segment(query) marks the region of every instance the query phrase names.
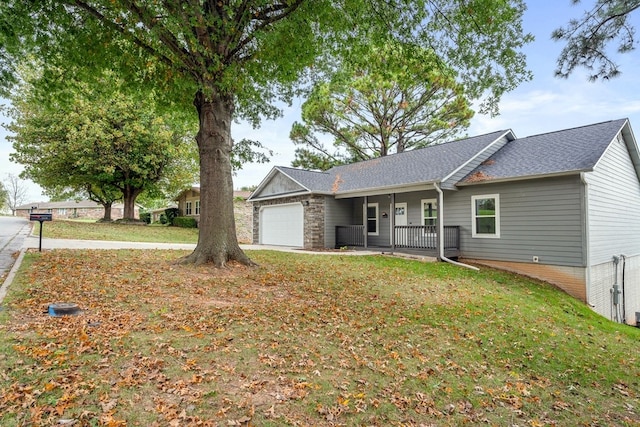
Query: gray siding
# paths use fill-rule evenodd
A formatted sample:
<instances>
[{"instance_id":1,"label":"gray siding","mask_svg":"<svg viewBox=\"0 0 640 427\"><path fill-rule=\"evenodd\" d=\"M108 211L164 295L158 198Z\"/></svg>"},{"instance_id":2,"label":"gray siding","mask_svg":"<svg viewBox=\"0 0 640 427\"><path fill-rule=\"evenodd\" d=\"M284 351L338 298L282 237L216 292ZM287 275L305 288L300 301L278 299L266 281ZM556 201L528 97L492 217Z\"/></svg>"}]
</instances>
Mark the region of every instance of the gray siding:
<instances>
[{"instance_id":1,"label":"gray siding","mask_svg":"<svg viewBox=\"0 0 640 427\"><path fill-rule=\"evenodd\" d=\"M378 196L368 196L368 203L378 203L379 208L378 215L378 235L367 235L367 242L369 246L379 246L388 247L390 244L390 195L382 195ZM353 199L353 213L352 224L363 224L363 209L364 197ZM388 213L387 218L383 218L383 212Z\"/></svg>"},{"instance_id":2,"label":"gray siding","mask_svg":"<svg viewBox=\"0 0 640 427\"><path fill-rule=\"evenodd\" d=\"M352 199L345 199L337 200L329 196L325 196L325 237L324 248L333 248L336 246L335 235L335 228L339 225L354 225L352 218L354 206Z\"/></svg>"},{"instance_id":3,"label":"gray siding","mask_svg":"<svg viewBox=\"0 0 640 427\"><path fill-rule=\"evenodd\" d=\"M582 211L583 187L578 175L565 177L480 185L465 187L456 192L446 192L444 202L445 213L444 217L445 225L460 225L461 255L468 258L518 262L532 262L535 255L541 264L573 266L584 266L586 262L583 252L583 216ZM500 194L500 238L472 238L471 195Z\"/></svg>"},{"instance_id":4,"label":"gray siding","mask_svg":"<svg viewBox=\"0 0 640 427\"><path fill-rule=\"evenodd\" d=\"M408 225L422 225L422 215L421 211L422 207L421 202L424 199L437 199L439 194L434 190L421 192L405 193L396 194L395 199L395 203L407 203L407 217Z\"/></svg>"},{"instance_id":5,"label":"gray siding","mask_svg":"<svg viewBox=\"0 0 640 427\"><path fill-rule=\"evenodd\" d=\"M624 254L628 256L640 255L640 184L627 149L622 138L618 138L609 147L593 171L587 174L589 210L588 214L589 226L590 265L595 265L612 260L613 255Z\"/></svg>"},{"instance_id":6,"label":"gray siding","mask_svg":"<svg viewBox=\"0 0 640 427\"><path fill-rule=\"evenodd\" d=\"M251 197L256 198L265 197L273 195L285 195L288 193L292 193L306 190L289 178L278 172L271 179L264 187L260 193Z\"/></svg>"}]
</instances>

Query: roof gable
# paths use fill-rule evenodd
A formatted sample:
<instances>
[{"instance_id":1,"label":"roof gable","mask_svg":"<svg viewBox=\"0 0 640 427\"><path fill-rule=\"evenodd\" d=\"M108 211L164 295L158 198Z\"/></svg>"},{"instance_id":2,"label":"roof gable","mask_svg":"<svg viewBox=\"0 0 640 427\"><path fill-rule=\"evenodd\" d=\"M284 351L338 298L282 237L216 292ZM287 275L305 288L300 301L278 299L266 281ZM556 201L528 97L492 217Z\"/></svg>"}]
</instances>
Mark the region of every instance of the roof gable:
<instances>
[{"instance_id":1,"label":"roof gable","mask_svg":"<svg viewBox=\"0 0 640 427\"><path fill-rule=\"evenodd\" d=\"M326 188L330 178L326 172L318 172L285 167L274 167L258 186L249 198L249 200L276 197L314 192L326 192Z\"/></svg>"},{"instance_id":2,"label":"roof gable","mask_svg":"<svg viewBox=\"0 0 640 427\"><path fill-rule=\"evenodd\" d=\"M457 185L481 183L565 174L576 173L593 170L597 163L608 147L627 123L627 119L622 119L521 138L511 141L463 178Z\"/></svg>"}]
</instances>

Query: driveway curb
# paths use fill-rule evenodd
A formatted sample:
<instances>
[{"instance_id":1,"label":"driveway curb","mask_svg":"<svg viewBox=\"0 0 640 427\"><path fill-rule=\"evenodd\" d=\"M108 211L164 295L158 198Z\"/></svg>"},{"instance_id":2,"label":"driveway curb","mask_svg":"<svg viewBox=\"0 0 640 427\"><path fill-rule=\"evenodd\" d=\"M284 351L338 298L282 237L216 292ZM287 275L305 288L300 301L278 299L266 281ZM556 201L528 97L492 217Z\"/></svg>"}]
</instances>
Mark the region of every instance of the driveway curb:
<instances>
[{"instance_id":1,"label":"driveway curb","mask_svg":"<svg viewBox=\"0 0 640 427\"><path fill-rule=\"evenodd\" d=\"M17 272L20 267L25 254L27 250L26 248L22 248L20 252L18 257L14 263L10 271L4 281L4 282L0 288L0 305L2 303L9 287L17 273Z\"/></svg>"}]
</instances>

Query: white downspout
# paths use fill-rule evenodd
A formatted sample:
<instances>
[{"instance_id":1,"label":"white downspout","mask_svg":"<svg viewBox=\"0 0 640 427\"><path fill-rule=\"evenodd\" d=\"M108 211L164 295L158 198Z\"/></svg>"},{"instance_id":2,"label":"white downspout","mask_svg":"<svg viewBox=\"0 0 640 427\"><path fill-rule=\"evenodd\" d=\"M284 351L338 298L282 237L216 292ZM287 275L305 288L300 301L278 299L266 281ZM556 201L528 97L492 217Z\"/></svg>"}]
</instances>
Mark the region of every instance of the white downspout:
<instances>
[{"instance_id":1,"label":"white downspout","mask_svg":"<svg viewBox=\"0 0 640 427\"><path fill-rule=\"evenodd\" d=\"M595 309L597 307L590 301L591 281L590 237L589 199L589 184L585 172L580 172L580 179L583 185L584 196L583 200L584 206L583 210L584 216L584 223L582 224L585 242L584 242L585 272L585 296L586 302L591 308Z\"/></svg>"},{"instance_id":2,"label":"white downspout","mask_svg":"<svg viewBox=\"0 0 640 427\"><path fill-rule=\"evenodd\" d=\"M438 235L439 243L438 241L439 255L440 259L446 262L462 267L468 268L479 272L479 268L452 260L446 257L444 253L444 210L444 197L443 192L440 187L438 183L434 183L434 187L438 193L438 206L439 210L438 221Z\"/></svg>"}]
</instances>

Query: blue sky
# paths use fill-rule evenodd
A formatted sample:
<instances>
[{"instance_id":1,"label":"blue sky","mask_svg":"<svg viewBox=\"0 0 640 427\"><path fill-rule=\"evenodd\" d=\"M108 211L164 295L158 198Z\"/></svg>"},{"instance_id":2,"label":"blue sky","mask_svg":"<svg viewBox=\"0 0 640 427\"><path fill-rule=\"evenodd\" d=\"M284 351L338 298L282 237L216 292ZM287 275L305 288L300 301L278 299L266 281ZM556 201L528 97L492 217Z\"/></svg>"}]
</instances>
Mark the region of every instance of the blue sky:
<instances>
[{"instance_id":1,"label":"blue sky","mask_svg":"<svg viewBox=\"0 0 640 427\"><path fill-rule=\"evenodd\" d=\"M571 0L529 0L524 17L524 29L535 36L536 40L525 48L528 67L534 74L533 80L520 86L514 91L504 96L500 104L500 115L496 117L476 115L468 131L468 135L477 135L503 129L512 129L517 136L521 137L620 118L629 118L633 129L640 129L640 65L640 51L614 56L623 74L614 80L593 83L589 82L586 73L580 69L567 79L554 78L556 60L563 45L552 41L549 36L555 28L565 25L569 19L581 17L584 9L592 6L593 0L585 0L577 6L571 6ZM300 100L284 110L283 117L275 121L267 121L257 130L246 124L234 124L232 131L233 139L247 138L259 140L275 152L270 163L258 165L248 164L234 178L234 188L259 184L273 166L290 166L295 148L288 137L292 122L300 119ZM0 128L0 180L8 172L17 174L22 170L21 166L9 162L8 158L11 148L4 131ZM46 200L36 185L29 182L29 202ZM639 32L640 12L633 20Z\"/></svg>"}]
</instances>

